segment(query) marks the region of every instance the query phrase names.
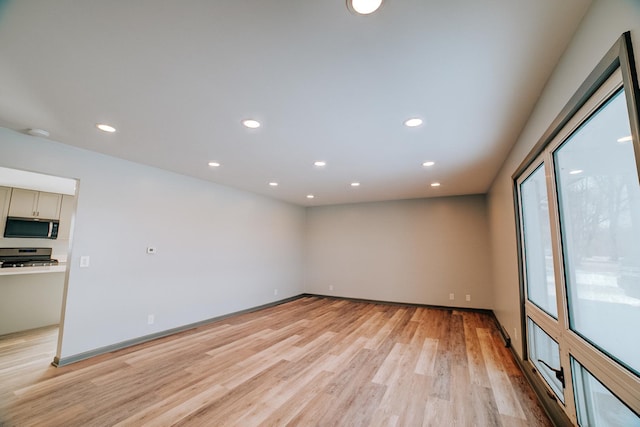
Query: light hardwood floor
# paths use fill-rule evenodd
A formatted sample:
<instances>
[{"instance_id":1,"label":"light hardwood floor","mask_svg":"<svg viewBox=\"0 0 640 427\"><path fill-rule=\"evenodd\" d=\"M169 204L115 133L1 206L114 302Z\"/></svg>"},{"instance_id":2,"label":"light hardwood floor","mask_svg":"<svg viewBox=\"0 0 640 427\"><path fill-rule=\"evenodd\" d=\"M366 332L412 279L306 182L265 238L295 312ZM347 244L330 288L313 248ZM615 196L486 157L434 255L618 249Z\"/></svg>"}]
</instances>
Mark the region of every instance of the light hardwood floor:
<instances>
[{"instance_id":1,"label":"light hardwood floor","mask_svg":"<svg viewBox=\"0 0 640 427\"><path fill-rule=\"evenodd\" d=\"M29 334L16 334L0 338L0 426L285 426L551 426L549 421L501 338L491 316L474 312L369 303L318 297L305 297L278 306L230 318L192 330L60 368L49 366L54 352L57 329L42 329Z\"/></svg>"}]
</instances>

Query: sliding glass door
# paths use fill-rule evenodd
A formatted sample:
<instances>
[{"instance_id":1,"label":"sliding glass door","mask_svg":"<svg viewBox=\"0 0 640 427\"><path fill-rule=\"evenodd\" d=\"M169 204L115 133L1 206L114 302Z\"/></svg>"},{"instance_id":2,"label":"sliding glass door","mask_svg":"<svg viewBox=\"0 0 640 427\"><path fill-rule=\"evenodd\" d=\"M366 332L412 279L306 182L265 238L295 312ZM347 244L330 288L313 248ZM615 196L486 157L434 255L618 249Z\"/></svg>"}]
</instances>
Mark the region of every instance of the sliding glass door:
<instances>
[{"instance_id":1,"label":"sliding glass door","mask_svg":"<svg viewBox=\"0 0 640 427\"><path fill-rule=\"evenodd\" d=\"M638 114L635 98L639 92L618 64L617 69L598 81L598 85L562 123L531 161L516 177L524 300L524 323L526 327L526 357L559 405L573 422L582 426L640 426L640 178L638 172Z\"/></svg>"}]
</instances>

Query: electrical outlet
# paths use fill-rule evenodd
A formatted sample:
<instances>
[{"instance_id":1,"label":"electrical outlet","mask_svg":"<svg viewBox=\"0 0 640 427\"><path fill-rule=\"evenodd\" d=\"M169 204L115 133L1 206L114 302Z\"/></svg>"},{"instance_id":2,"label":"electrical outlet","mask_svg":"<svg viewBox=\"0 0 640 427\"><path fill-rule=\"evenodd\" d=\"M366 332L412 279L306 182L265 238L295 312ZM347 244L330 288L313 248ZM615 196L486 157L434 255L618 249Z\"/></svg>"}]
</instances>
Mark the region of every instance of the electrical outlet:
<instances>
[{"instance_id":1,"label":"electrical outlet","mask_svg":"<svg viewBox=\"0 0 640 427\"><path fill-rule=\"evenodd\" d=\"M278 289L274 289L274 296L277 296L278 294Z\"/></svg>"},{"instance_id":2,"label":"electrical outlet","mask_svg":"<svg viewBox=\"0 0 640 427\"><path fill-rule=\"evenodd\" d=\"M455 298L454 293L450 293L449 296L449 300L454 300Z\"/></svg>"},{"instance_id":3,"label":"electrical outlet","mask_svg":"<svg viewBox=\"0 0 640 427\"><path fill-rule=\"evenodd\" d=\"M88 256L81 256L80 259L80 266L81 268L85 268L89 267L90 263L90 257Z\"/></svg>"},{"instance_id":4,"label":"electrical outlet","mask_svg":"<svg viewBox=\"0 0 640 427\"><path fill-rule=\"evenodd\" d=\"M513 329L514 337L515 340L518 340L517 330L518 329L514 327Z\"/></svg>"},{"instance_id":5,"label":"electrical outlet","mask_svg":"<svg viewBox=\"0 0 640 427\"><path fill-rule=\"evenodd\" d=\"M147 322L149 326L150 325L154 324L155 318L154 314L149 314L147 318Z\"/></svg>"},{"instance_id":6,"label":"electrical outlet","mask_svg":"<svg viewBox=\"0 0 640 427\"><path fill-rule=\"evenodd\" d=\"M466 301L471 301L471 296L470 294L466 294Z\"/></svg>"},{"instance_id":7,"label":"electrical outlet","mask_svg":"<svg viewBox=\"0 0 640 427\"><path fill-rule=\"evenodd\" d=\"M334 286L333 285L329 285L329 291L333 291L334 290Z\"/></svg>"}]
</instances>

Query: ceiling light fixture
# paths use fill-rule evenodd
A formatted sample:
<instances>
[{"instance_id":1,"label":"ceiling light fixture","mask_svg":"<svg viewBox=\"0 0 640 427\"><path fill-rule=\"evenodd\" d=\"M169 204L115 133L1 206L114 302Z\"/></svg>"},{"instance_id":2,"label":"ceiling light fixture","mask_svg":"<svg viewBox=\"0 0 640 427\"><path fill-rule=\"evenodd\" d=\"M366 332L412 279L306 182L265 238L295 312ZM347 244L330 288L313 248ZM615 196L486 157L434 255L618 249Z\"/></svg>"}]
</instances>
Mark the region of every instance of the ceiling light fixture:
<instances>
[{"instance_id":1,"label":"ceiling light fixture","mask_svg":"<svg viewBox=\"0 0 640 427\"><path fill-rule=\"evenodd\" d=\"M571 170L568 174L575 175L579 174L583 172L583 170Z\"/></svg>"},{"instance_id":2,"label":"ceiling light fixture","mask_svg":"<svg viewBox=\"0 0 640 427\"><path fill-rule=\"evenodd\" d=\"M308 194L306 197L306 198L311 199L313 199L315 196L312 194Z\"/></svg>"},{"instance_id":3,"label":"ceiling light fixture","mask_svg":"<svg viewBox=\"0 0 640 427\"><path fill-rule=\"evenodd\" d=\"M255 129L260 127L262 125L257 120L251 119L244 119L246 120L242 120L242 122L243 126L244 126L251 129Z\"/></svg>"},{"instance_id":4,"label":"ceiling light fixture","mask_svg":"<svg viewBox=\"0 0 640 427\"><path fill-rule=\"evenodd\" d=\"M417 127L423 124L423 120L419 118L410 118L404 121L404 125L408 127Z\"/></svg>"},{"instance_id":5,"label":"ceiling light fixture","mask_svg":"<svg viewBox=\"0 0 640 427\"><path fill-rule=\"evenodd\" d=\"M617 139L617 142L622 143L628 142L632 141L632 136L630 135L628 136Z\"/></svg>"},{"instance_id":6,"label":"ceiling light fixture","mask_svg":"<svg viewBox=\"0 0 640 427\"><path fill-rule=\"evenodd\" d=\"M359 187L360 185L360 183L358 182L352 182L350 185L353 187Z\"/></svg>"},{"instance_id":7,"label":"ceiling light fixture","mask_svg":"<svg viewBox=\"0 0 640 427\"><path fill-rule=\"evenodd\" d=\"M432 188L433 187L438 187L442 185L438 182L434 182L430 184Z\"/></svg>"},{"instance_id":8,"label":"ceiling light fixture","mask_svg":"<svg viewBox=\"0 0 640 427\"><path fill-rule=\"evenodd\" d=\"M210 162L207 164L211 167L217 167L221 166L221 164L217 162L212 162L214 161Z\"/></svg>"},{"instance_id":9,"label":"ceiling light fixture","mask_svg":"<svg viewBox=\"0 0 640 427\"><path fill-rule=\"evenodd\" d=\"M316 161L315 163L314 161L314 166L321 167L322 167L326 166L326 162L324 161Z\"/></svg>"},{"instance_id":10,"label":"ceiling light fixture","mask_svg":"<svg viewBox=\"0 0 640 427\"><path fill-rule=\"evenodd\" d=\"M349 10L355 13L362 15L367 15L372 13L379 9L382 3L382 0L347 0L347 6Z\"/></svg>"},{"instance_id":11,"label":"ceiling light fixture","mask_svg":"<svg viewBox=\"0 0 640 427\"><path fill-rule=\"evenodd\" d=\"M422 166L427 167L433 166L436 163L432 161L427 161L422 164Z\"/></svg>"},{"instance_id":12,"label":"ceiling light fixture","mask_svg":"<svg viewBox=\"0 0 640 427\"><path fill-rule=\"evenodd\" d=\"M110 125L101 123L99 123L95 126L100 130L104 132L111 133L112 133L116 132L116 128Z\"/></svg>"},{"instance_id":13,"label":"ceiling light fixture","mask_svg":"<svg viewBox=\"0 0 640 427\"><path fill-rule=\"evenodd\" d=\"M50 136L49 132L43 129L33 128L27 130L27 133L32 136L46 138Z\"/></svg>"},{"instance_id":14,"label":"ceiling light fixture","mask_svg":"<svg viewBox=\"0 0 640 427\"><path fill-rule=\"evenodd\" d=\"M269 185L273 187L277 187L278 185L278 183L276 182L269 182Z\"/></svg>"}]
</instances>

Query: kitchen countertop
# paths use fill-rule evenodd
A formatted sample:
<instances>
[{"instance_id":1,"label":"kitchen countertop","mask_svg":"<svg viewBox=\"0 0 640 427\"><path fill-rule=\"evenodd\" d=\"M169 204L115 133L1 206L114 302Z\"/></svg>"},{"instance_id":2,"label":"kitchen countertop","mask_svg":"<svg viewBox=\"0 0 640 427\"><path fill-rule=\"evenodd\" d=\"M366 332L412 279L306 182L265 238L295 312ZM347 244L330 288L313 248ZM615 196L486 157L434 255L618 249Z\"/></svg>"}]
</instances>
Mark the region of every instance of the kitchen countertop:
<instances>
[{"instance_id":1,"label":"kitchen countertop","mask_svg":"<svg viewBox=\"0 0 640 427\"><path fill-rule=\"evenodd\" d=\"M50 266L19 267L15 267L3 268L0 269L0 276L14 275L31 274L54 273L64 273L66 270L66 263L59 263L58 265Z\"/></svg>"}]
</instances>

